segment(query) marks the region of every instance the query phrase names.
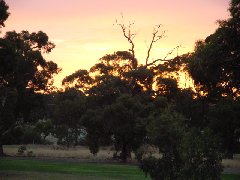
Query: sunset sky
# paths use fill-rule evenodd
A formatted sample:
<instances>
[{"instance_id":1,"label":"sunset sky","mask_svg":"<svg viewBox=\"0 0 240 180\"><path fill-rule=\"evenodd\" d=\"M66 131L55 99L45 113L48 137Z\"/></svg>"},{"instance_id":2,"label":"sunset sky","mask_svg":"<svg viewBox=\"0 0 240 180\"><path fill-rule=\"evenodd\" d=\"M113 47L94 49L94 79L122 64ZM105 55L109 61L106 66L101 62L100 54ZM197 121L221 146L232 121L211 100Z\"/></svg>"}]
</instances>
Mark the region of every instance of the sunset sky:
<instances>
[{"instance_id":1,"label":"sunset sky","mask_svg":"<svg viewBox=\"0 0 240 180\"><path fill-rule=\"evenodd\" d=\"M166 30L166 37L157 43L154 48L150 60L165 56L167 52L179 45L183 46L179 51L180 54L192 51L196 40L202 39L214 32L217 26L216 20L221 19L226 19L228 16L228 0L136 0L123 0L119 1L115 0L5 0L10 8L10 16L3 31L15 30L18 32L22 30L35 31L41 30L48 34L50 40L56 44L56 48L48 55L46 55L46 60L52 60L58 64L63 70L61 74L56 78L56 85L59 86L61 79L79 69L88 69L92 66L104 55L119 50L128 50L130 46L124 38L119 27L114 24L116 19L121 20L121 13L124 17L124 22L127 26L130 20L136 22L132 29L138 35L134 40L136 47L136 55L140 62L144 62L146 56L147 46L151 38L154 25L163 24L162 30Z\"/></svg>"}]
</instances>

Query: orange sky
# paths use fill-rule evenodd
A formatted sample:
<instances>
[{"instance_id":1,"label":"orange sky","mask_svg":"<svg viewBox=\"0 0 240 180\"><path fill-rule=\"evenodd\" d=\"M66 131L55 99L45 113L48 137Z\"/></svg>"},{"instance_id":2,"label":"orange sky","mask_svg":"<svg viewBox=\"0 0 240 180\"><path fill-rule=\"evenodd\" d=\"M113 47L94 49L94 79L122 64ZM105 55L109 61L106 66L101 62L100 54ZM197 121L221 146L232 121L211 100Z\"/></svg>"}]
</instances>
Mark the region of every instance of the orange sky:
<instances>
[{"instance_id":1,"label":"orange sky","mask_svg":"<svg viewBox=\"0 0 240 180\"><path fill-rule=\"evenodd\" d=\"M16 30L16 31L27 30L31 32L41 30L47 33L51 41L56 44L56 48L48 55L46 55L47 60L52 60L58 64L63 70L61 74L56 78L56 85L59 86L62 78L70 74L79 69L88 69L92 66L104 55L119 50L129 50L129 45L123 37L120 28L113 25L116 19L121 19L121 14L124 14L124 20L127 25L129 21L135 21L135 25L132 29L138 33L135 39L136 50L136 55L140 62L144 62L146 56L147 46L151 38L151 35L154 25L163 24L163 30L167 30L166 37L157 43L154 48L150 60L165 56L168 51L181 44L182 46L178 53L184 53L192 50L196 40L202 39L214 32L217 26L216 20L221 19L225 19L229 16L227 11L229 0L126 0L117 1L115 0L6 0L10 8L10 16L3 31Z\"/></svg>"}]
</instances>

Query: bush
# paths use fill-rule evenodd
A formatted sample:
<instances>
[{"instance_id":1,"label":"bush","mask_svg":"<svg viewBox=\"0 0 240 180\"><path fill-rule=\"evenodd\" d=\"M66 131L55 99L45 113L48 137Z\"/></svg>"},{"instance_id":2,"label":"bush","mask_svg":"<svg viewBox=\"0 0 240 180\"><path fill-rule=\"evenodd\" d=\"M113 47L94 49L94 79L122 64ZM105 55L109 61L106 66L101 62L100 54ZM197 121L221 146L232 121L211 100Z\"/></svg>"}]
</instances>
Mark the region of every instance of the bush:
<instances>
[{"instance_id":1,"label":"bush","mask_svg":"<svg viewBox=\"0 0 240 180\"><path fill-rule=\"evenodd\" d=\"M207 129L201 131L197 129L193 128L187 132L182 135L180 143L174 148L170 148L171 150L167 152L162 152L162 157L158 159L151 156L140 160L140 168L144 171L146 175L149 174L152 179L156 179L173 180L171 179L180 180L216 180L220 179L222 168L221 164L222 156L220 152L219 143L218 139Z\"/></svg>"},{"instance_id":2,"label":"bush","mask_svg":"<svg viewBox=\"0 0 240 180\"><path fill-rule=\"evenodd\" d=\"M30 157L34 157L33 151L29 150L28 152L27 150L27 156Z\"/></svg>"},{"instance_id":3,"label":"bush","mask_svg":"<svg viewBox=\"0 0 240 180\"><path fill-rule=\"evenodd\" d=\"M220 175L222 170L222 164L221 166L222 156L220 146L220 141L213 135L209 129L199 130L194 128L187 132L183 138L183 140L180 146L180 150L181 156L183 163L181 170L181 174L184 179L203 179L205 180L220 179Z\"/></svg>"},{"instance_id":4,"label":"bush","mask_svg":"<svg viewBox=\"0 0 240 180\"><path fill-rule=\"evenodd\" d=\"M27 149L26 146L22 145L18 147L18 154L20 154L21 155L22 153L23 155L26 150Z\"/></svg>"}]
</instances>

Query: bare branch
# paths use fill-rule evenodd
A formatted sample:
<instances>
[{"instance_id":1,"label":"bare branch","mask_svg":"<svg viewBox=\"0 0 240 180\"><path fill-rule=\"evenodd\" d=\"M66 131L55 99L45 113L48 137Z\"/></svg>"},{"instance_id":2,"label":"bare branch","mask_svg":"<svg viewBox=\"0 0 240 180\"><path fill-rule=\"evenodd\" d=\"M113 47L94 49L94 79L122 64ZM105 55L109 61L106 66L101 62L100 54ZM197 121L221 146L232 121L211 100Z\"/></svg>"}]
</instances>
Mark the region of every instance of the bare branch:
<instances>
[{"instance_id":1,"label":"bare branch","mask_svg":"<svg viewBox=\"0 0 240 180\"><path fill-rule=\"evenodd\" d=\"M154 43L158 41L162 38L164 37L165 33L165 31L162 31L161 35L158 35L160 27L161 27L161 23L160 25L158 25L153 29L152 38L150 45L147 52L146 63L145 63L147 66L150 55L150 53L152 49Z\"/></svg>"},{"instance_id":2,"label":"bare branch","mask_svg":"<svg viewBox=\"0 0 240 180\"><path fill-rule=\"evenodd\" d=\"M131 45L131 49L128 50L132 53L133 59L134 61L135 57L135 52L134 47L135 49L135 45L133 41L133 40L136 36L136 33L132 33L131 30L132 26L136 23L134 22L129 22L128 28L127 29L125 25L122 21L122 23L118 23L117 19L116 21L116 25L120 26L120 27L122 30L124 36L128 41ZM122 18L123 20L123 15Z\"/></svg>"},{"instance_id":3,"label":"bare branch","mask_svg":"<svg viewBox=\"0 0 240 180\"><path fill-rule=\"evenodd\" d=\"M164 58L165 59L157 59L152 62L145 65L145 67L150 66L154 64L159 61L165 62L169 61L167 59L169 55L171 55L176 49L177 51L178 54L178 52L178 49L182 46L180 45L177 46L170 51L168 52ZM177 56L179 55L177 54Z\"/></svg>"},{"instance_id":4,"label":"bare branch","mask_svg":"<svg viewBox=\"0 0 240 180\"><path fill-rule=\"evenodd\" d=\"M156 62L161 61L165 61L165 62L169 60L159 59L157 59L153 61L152 62L145 65L145 67L147 67L155 64Z\"/></svg>"},{"instance_id":5,"label":"bare branch","mask_svg":"<svg viewBox=\"0 0 240 180\"><path fill-rule=\"evenodd\" d=\"M177 57L178 55L178 49L182 46L180 45L177 46L167 53L164 59L165 61L167 59L169 55L171 55L176 49L177 51Z\"/></svg>"}]
</instances>

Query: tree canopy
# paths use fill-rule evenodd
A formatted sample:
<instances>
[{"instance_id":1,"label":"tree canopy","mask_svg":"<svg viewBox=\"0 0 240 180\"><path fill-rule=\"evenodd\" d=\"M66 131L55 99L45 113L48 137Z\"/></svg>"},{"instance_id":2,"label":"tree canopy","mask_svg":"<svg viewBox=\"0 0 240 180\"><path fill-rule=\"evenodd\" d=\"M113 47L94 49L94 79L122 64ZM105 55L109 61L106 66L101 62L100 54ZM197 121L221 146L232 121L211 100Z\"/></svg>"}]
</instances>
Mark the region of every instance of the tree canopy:
<instances>
[{"instance_id":1,"label":"tree canopy","mask_svg":"<svg viewBox=\"0 0 240 180\"><path fill-rule=\"evenodd\" d=\"M3 0L1 0L0 3L0 28L5 26L4 22L5 22L9 15L8 8L9 10L9 8L5 1Z\"/></svg>"},{"instance_id":2,"label":"tree canopy","mask_svg":"<svg viewBox=\"0 0 240 180\"><path fill-rule=\"evenodd\" d=\"M235 97L239 95L240 85L240 74L239 70L240 66L240 16L239 18L240 10L239 6L240 0L232 0L229 7L230 14L230 18L226 20L219 20L219 26L215 32L209 36L203 41L198 41L196 44L194 53L193 53L189 63L189 71L195 82L200 92L207 93L208 97L213 99L213 100L222 96L231 96Z\"/></svg>"},{"instance_id":3,"label":"tree canopy","mask_svg":"<svg viewBox=\"0 0 240 180\"><path fill-rule=\"evenodd\" d=\"M55 62L45 60L42 53L49 53L56 46L49 41L47 34L41 31L30 33L27 31L23 31L19 33L11 31L5 34L0 40L0 96L1 100L0 117L0 133L1 137L6 133L12 129L16 122L26 121L34 103L33 99L31 99L35 93L40 91L44 92L51 90L51 86L53 83L53 76L60 71L60 70ZM8 11L8 7L5 2L1 0L0 3L0 25L4 27L4 22L7 18L9 14ZM2 148L1 139L0 140L1 150L0 154L2 155Z\"/></svg>"},{"instance_id":4,"label":"tree canopy","mask_svg":"<svg viewBox=\"0 0 240 180\"><path fill-rule=\"evenodd\" d=\"M43 54L51 52L55 46L49 39L46 33L41 31L31 33L27 31L17 32L13 31L7 32L0 40L0 154L3 155L2 144L4 136L12 131L16 125L27 132L22 142L28 142L30 136L34 135L34 131L42 135L44 140L49 133L58 138L58 143L67 146L83 144L88 146L92 154L97 154L101 146L111 146L115 151L113 158L117 158L124 162L131 160L133 152L139 161L141 169L153 179L219 179L222 169L221 163L222 155L228 158L232 158L234 153L239 152L240 125L239 120L240 105L239 101L240 81L240 0L232 0L229 7L230 19L218 21L219 25L216 31L204 40L196 42L194 52L171 58L167 57L180 47L175 47L162 60L161 58L150 61L151 49L164 35L166 31L161 31L161 25L155 26L146 56L144 65L136 57L134 38L136 34L132 32L133 22L128 25L116 22L130 46L127 51L117 51L103 56L89 70L80 69L65 77L62 82L64 89L52 93L53 76L61 71L57 64L44 58ZM194 85L186 90L179 85L179 75L183 72L190 76L194 81ZM0 27L2 27L9 14L8 7L5 2L0 0ZM154 156L145 151L144 147L153 147L157 149L158 156ZM17 134L21 134L16 130Z\"/></svg>"}]
</instances>

